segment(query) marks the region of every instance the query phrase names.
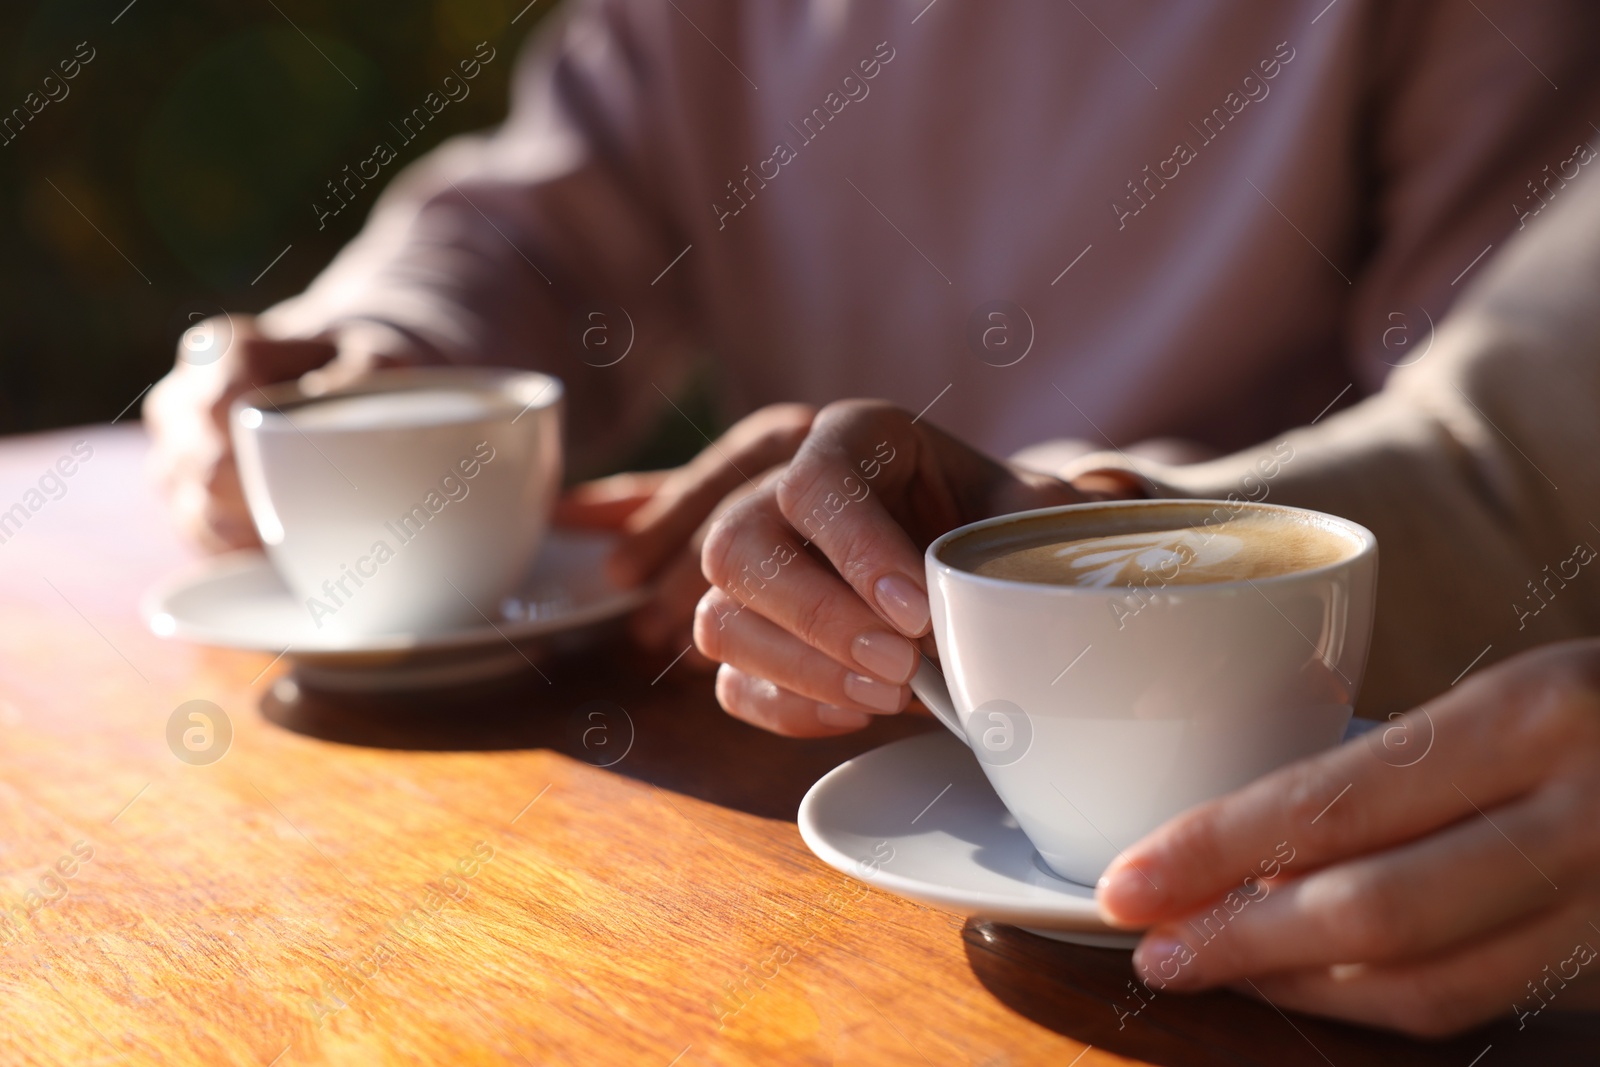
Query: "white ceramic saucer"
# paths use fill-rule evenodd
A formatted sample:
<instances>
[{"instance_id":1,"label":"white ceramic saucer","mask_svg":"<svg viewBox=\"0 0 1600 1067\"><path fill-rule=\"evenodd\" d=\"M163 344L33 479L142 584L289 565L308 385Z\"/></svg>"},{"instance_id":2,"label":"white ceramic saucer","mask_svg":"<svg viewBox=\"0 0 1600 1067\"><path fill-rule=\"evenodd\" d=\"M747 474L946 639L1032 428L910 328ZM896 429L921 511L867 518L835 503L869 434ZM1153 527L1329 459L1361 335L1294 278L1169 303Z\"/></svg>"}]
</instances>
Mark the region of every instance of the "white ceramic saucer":
<instances>
[{"instance_id":1,"label":"white ceramic saucer","mask_svg":"<svg viewBox=\"0 0 1600 1067\"><path fill-rule=\"evenodd\" d=\"M1102 947L1133 947L1138 936L1108 928L1098 917L1092 889L1070 883L1047 871L1027 837L993 791L971 750L942 729L883 746L846 762L817 781L801 802L797 820L804 842L828 865L897 895L982 918L1009 923L1044 936Z\"/></svg>"},{"instance_id":2,"label":"white ceramic saucer","mask_svg":"<svg viewBox=\"0 0 1600 1067\"><path fill-rule=\"evenodd\" d=\"M971 751L947 731L942 729L886 745L845 762L816 782L801 801L797 823L806 845L829 866L891 893L972 916L1011 924L1045 937L1098 947L1133 948L1139 936L1107 927L1098 916L1092 888L1071 883L1050 872L992 788ZM1372 725L1356 719L1346 737L1365 732Z\"/></svg>"},{"instance_id":3,"label":"white ceramic saucer","mask_svg":"<svg viewBox=\"0 0 1600 1067\"><path fill-rule=\"evenodd\" d=\"M155 634L203 644L283 654L300 680L322 689L375 690L465 684L527 668L541 654L575 647L592 637L594 628L623 616L644 600L644 590L619 590L605 576L602 562L614 539L612 534L551 529L530 576L521 589L498 605L478 605L488 618L478 625L437 632L396 632L351 638L320 631L304 606L290 592L262 552L245 550L213 557L166 579L145 595L140 610Z\"/></svg>"}]
</instances>

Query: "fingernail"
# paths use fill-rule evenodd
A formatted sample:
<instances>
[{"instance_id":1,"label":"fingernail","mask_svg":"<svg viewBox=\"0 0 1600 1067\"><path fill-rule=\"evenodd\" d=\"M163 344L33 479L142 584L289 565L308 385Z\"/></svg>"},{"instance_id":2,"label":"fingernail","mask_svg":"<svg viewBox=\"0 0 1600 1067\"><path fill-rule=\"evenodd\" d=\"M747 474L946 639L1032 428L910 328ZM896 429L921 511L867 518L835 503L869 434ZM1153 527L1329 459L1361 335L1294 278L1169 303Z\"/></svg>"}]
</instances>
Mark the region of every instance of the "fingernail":
<instances>
[{"instance_id":1,"label":"fingernail","mask_svg":"<svg viewBox=\"0 0 1600 1067\"><path fill-rule=\"evenodd\" d=\"M930 616L927 595L913 582L903 575L889 574L880 578L874 586L874 594L879 607L893 624L908 636L920 636L927 626Z\"/></svg>"},{"instance_id":2,"label":"fingernail","mask_svg":"<svg viewBox=\"0 0 1600 1067\"><path fill-rule=\"evenodd\" d=\"M883 680L897 684L903 684L909 679L915 668L916 653L910 642L901 636L883 631L872 631L860 635L853 641L852 654L857 663Z\"/></svg>"},{"instance_id":3,"label":"fingernail","mask_svg":"<svg viewBox=\"0 0 1600 1067\"><path fill-rule=\"evenodd\" d=\"M867 714L856 710L829 705L821 705L817 713L819 721L827 725L843 728L859 729L869 724L871 717Z\"/></svg>"},{"instance_id":4,"label":"fingernail","mask_svg":"<svg viewBox=\"0 0 1600 1067\"><path fill-rule=\"evenodd\" d=\"M1197 984L1198 976L1190 966L1196 955L1184 942L1173 936L1165 934L1152 934L1146 936L1136 948L1133 958L1135 969L1143 975L1149 976L1146 981L1153 985L1159 982L1159 988L1177 987L1182 988Z\"/></svg>"},{"instance_id":5,"label":"fingernail","mask_svg":"<svg viewBox=\"0 0 1600 1067\"><path fill-rule=\"evenodd\" d=\"M846 695L856 702L890 713L900 711L902 691L900 686L885 683L859 674L848 673L843 685Z\"/></svg>"},{"instance_id":6,"label":"fingernail","mask_svg":"<svg viewBox=\"0 0 1600 1067\"><path fill-rule=\"evenodd\" d=\"M1163 900L1164 894L1146 873L1133 864L1124 864L1109 871L1098 880L1096 897L1103 915L1109 919L1135 923L1153 912Z\"/></svg>"}]
</instances>

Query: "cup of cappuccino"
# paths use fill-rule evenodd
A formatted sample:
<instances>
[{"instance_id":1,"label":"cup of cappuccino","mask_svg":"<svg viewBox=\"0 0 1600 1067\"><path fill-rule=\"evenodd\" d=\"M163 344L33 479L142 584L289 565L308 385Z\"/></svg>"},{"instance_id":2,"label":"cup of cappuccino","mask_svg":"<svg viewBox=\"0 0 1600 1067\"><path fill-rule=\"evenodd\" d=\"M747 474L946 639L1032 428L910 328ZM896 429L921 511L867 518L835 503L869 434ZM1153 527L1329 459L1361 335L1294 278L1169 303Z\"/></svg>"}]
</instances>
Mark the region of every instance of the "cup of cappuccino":
<instances>
[{"instance_id":1,"label":"cup of cappuccino","mask_svg":"<svg viewBox=\"0 0 1600 1067\"><path fill-rule=\"evenodd\" d=\"M229 418L242 487L255 525L272 563L319 630L336 639L400 633L436 633L496 617L500 602L527 575L543 537L562 478L561 382L545 374L494 368L422 367L378 371L347 389L313 395L297 381L254 390L235 401Z\"/></svg>"},{"instance_id":2,"label":"cup of cappuccino","mask_svg":"<svg viewBox=\"0 0 1600 1067\"><path fill-rule=\"evenodd\" d=\"M1372 626L1377 562L1376 538L1356 523L1307 510L1248 502L1145 500L1072 505L984 520L949 532L931 543L925 557L933 630L943 674L926 662L911 684L923 701L972 748L993 786L1052 872L1089 887L1120 852L1178 812L1340 742L1350 719L1365 665Z\"/></svg>"}]
</instances>

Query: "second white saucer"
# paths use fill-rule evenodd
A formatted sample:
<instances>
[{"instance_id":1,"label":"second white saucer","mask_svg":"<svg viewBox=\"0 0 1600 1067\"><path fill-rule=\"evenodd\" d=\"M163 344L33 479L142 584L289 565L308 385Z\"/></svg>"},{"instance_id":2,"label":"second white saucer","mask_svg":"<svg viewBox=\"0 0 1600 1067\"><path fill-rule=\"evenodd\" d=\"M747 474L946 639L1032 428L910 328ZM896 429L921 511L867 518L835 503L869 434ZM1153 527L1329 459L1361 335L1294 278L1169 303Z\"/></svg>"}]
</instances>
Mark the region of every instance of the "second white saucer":
<instances>
[{"instance_id":1,"label":"second white saucer","mask_svg":"<svg viewBox=\"0 0 1600 1067\"><path fill-rule=\"evenodd\" d=\"M948 731L942 729L888 744L843 763L815 783L802 800L797 821L803 840L819 858L840 871L897 895L979 918L1007 923L1049 938L1097 947L1133 948L1140 936L1110 927L1100 921L1092 888L1061 879L1045 866L1034 847L994 792L972 752ZM1346 729L1346 741L1381 724L1354 718Z\"/></svg>"},{"instance_id":2,"label":"second white saucer","mask_svg":"<svg viewBox=\"0 0 1600 1067\"><path fill-rule=\"evenodd\" d=\"M404 631L351 637L319 629L303 604L297 601L261 551L243 551L210 558L162 582L147 594L141 607L148 625L156 634L208 645L257 650L286 656L299 679L327 689L372 690L467 684L529 667L540 651L571 649L598 625L620 618L643 601L647 591L618 589L604 576L604 559L615 539L611 534L552 529L527 581L514 595L495 605L479 605L484 617L481 624L434 632Z\"/></svg>"},{"instance_id":3,"label":"second white saucer","mask_svg":"<svg viewBox=\"0 0 1600 1067\"><path fill-rule=\"evenodd\" d=\"M883 746L844 763L816 782L799 805L798 826L807 846L829 865L878 887L921 902L1015 925L1043 936L1101 947L1132 948L1138 936L1106 926L1099 918L1092 889L1063 880L1043 867L1033 846L996 795L969 749L943 729Z\"/></svg>"}]
</instances>

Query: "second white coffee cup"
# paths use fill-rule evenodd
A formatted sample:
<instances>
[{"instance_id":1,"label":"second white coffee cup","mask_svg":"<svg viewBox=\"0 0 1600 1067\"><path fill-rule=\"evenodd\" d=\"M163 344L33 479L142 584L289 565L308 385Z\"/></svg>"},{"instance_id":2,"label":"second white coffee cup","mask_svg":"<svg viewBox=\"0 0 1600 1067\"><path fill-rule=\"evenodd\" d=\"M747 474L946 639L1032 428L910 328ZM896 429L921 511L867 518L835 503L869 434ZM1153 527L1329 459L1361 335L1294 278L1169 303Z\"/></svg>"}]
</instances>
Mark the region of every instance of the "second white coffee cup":
<instances>
[{"instance_id":1,"label":"second white coffee cup","mask_svg":"<svg viewBox=\"0 0 1600 1067\"><path fill-rule=\"evenodd\" d=\"M355 641L372 634L439 632L496 618L500 602L528 572L542 541L562 478L562 383L546 374L490 368L424 367L379 371L347 390L311 396L296 382L253 390L234 403L230 420L242 487L258 532L275 567L322 633Z\"/></svg>"},{"instance_id":2,"label":"second white coffee cup","mask_svg":"<svg viewBox=\"0 0 1600 1067\"><path fill-rule=\"evenodd\" d=\"M1286 764L1338 744L1350 719L1366 661L1373 615L1377 554L1374 535L1356 523L1319 513L1272 505L1216 501L1132 501L1076 505L1000 517L956 529L932 542L924 558L941 671L925 661L911 685L921 699L973 749L991 783L1050 869L1066 879L1091 887L1118 853L1174 815ZM1329 565L1251 580L1101 588L1008 580L980 575L950 562L951 546L1022 523L1041 524L1062 538L1098 536L1129 528L1197 527L1254 513L1289 524L1310 524L1348 544L1348 553Z\"/></svg>"}]
</instances>

